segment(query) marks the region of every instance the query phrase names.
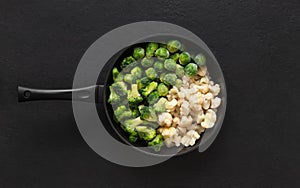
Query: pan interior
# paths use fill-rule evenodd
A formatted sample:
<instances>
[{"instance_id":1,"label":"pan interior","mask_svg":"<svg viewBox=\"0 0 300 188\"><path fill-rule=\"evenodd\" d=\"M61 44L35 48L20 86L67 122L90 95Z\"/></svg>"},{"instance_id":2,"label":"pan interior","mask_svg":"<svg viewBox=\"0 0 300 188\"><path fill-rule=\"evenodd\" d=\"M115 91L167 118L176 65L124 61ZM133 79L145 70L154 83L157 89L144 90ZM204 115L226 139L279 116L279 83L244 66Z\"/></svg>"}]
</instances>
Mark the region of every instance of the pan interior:
<instances>
[{"instance_id":1,"label":"pan interior","mask_svg":"<svg viewBox=\"0 0 300 188\"><path fill-rule=\"evenodd\" d=\"M96 104L98 112L98 114L106 129L114 138L123 143L134 146L138 149L149 154L160 156L179 155L189 152L196 149L199 145L201 141L202 136L204 133L201 134L201 138L196 141L195 145L189 147L179 148L174 147L170 148L164 147L158 152L157 152L150 148L147 148L146 142L138 141L134 143L129 142L128 138L128 134L120 127L119 123L115 122L113 117L114 111L112 105L107 102L110 93L109 89L109 85L113 84L112 72L112 68L116 67L120 69L120 64L125 57L132 55L132 52L135 47L142 47L145 49L147 42L139 43L127 47L123 49L118 52L106 63L104 67L101 71L98 78L97 84L104 85L104 96L103 103ZM187 40L181 38L177 40L179 40L187 47L192 50L192 53L199 51L204 54L207 58L207 62L212 62L215 60L209 56L204 49L198 49L200 47Z\"/></svg>"}]
</instances>

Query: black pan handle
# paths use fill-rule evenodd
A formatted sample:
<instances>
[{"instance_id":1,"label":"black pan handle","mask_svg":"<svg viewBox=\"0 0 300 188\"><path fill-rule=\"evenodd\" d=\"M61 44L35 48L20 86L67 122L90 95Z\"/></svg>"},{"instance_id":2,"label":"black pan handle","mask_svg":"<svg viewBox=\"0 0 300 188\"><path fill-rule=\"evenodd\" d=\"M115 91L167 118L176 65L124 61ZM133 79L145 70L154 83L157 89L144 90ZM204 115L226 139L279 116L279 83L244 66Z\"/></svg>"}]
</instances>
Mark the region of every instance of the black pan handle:
<instances>
[{"instance_id":1,"label":"black pan handle","mask_svg":"<svg viewBox=\"0 0 300 188\"><path fill-rule=\"evenodd\" d=\"M36 89L19 86L18 87L18 101L21 102L31 101L42 100L72 100L72 94L73 96L73 100L78 101L97 103L99 103L103 101L103 86L99 85L98 85L87 87L75 89L60 89L56 90L40 89Z\"/></svg>"}]
</instances>

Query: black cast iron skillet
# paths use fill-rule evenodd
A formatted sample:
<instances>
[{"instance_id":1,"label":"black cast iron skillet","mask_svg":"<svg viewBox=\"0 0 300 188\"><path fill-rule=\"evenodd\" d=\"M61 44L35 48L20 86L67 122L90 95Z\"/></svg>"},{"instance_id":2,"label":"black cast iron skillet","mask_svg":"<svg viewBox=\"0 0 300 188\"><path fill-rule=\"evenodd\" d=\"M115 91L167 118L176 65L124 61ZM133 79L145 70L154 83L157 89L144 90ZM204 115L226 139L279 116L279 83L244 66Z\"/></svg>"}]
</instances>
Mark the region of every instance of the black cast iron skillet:
<instances>
[{"instance_id":1,"label":"black cast iron skillet","mask_svg":"<svg viewBox=\"0 0 300 188\"><path fill-rule=\"evenodd\" d=\"M197 140L197 142L193 146L181 148L175 148L177 147L169 148L163 147L160 152L156 152L150 148L146 147L145 143L141 142L132 143L128 141L128 136L118 123L113 120L113 108L107 101L109 94L109 85L111 85L113 81L111 71L114 66L119 67L120 62L126 57L131 55L133 48L137 46L141 47L145 47L147 43L139 43L128 47L118 52L108 61L100 72L97 82L98 85L75 89L35 89L19 86L18 89L18 101L23 102L41 100L71 100L95 103L98 113L99 117L103 123L107 131L116 139L126 144L134 146L139 150L156 156L169 156L174 154L179 155L187 153L194 150L194 149L198 148L201 139ZM205 56L209 58L209 55L203 52ZM91 95L92 92L96 92L95 95ZM95 96L93 98L90 96Z\"/></svg>"}]
</instances>

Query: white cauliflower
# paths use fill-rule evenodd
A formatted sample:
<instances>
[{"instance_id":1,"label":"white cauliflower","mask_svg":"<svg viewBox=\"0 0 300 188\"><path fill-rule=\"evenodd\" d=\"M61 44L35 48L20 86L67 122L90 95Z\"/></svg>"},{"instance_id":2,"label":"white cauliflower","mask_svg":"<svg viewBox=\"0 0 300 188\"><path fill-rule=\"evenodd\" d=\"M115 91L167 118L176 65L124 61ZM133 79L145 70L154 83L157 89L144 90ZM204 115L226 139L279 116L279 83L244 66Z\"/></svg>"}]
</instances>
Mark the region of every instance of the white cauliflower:
<instances>
[{"instance_id":1,"label":"white cauliflower","mask_svg":"<svg viewBox=\"0 0 300 188\"><path fill-rule=\"evenodd\" d=\"M209 109L208 109L205 114L204 121L201 122L201 126L205 128L212 128L214 125L216 121L216 114L213 110Z\"/></svg>"},{"instance_id":2,"label":"white cauliflower","mask_svg":"<svg viewBox=\"0 0 300 188\"><path fill-rule=\"evenodd\" d=\"M212 105L209 107L214 109L219 107L221 103L221 99L218 97L216 97L211 100L211 104Z\"/></svg>"},{"instance_id":3,"label":"white cauliflower","mask_svg":"<svg viewBox=\"0 0 300 188\"><path fill-rule=\"evenodd\" d=\"M213 85L210 85L209 88L210 92L215 96L217 96L219 94L220 90L220 86L217 84Z\"/></svg>"},{"instance_id":4,"label":"white cauliflower","mask_svg":"<svg viewBox=\"0 0 300 188\"><path fill-rule=\"evenodd\" d=\"M176 99L172 99L172 100L165 103L165 107L168 112L169 110L169 112L174 110L177 105L177 100Z\"/></svg>"},{"instance_id":5,"label":"white cauliflower","mask_svg":"<svg viewBox=\"0 0 300 188\"><path fill-rule=\"evenodd\" d=\"M187 127L191 125L193 120L191 116L182 116L181 121L180 119L179 126L182 127Z\"/></svg>"},{"instance_id":6,"label":"white cauliflower","mask_svg":"<svg viewBox=\"0 0 300 188\"><path fill-rule=\"evenodd\" d=\"M162 113L158 116L158 121L159 125L164 126L170 127L172 123L172 115L170 113L166 112Z\"/></svg>"},{"instance_id":7,"label":"white cauliflower","mask_svg":"<svg viewBox=\"0 0 300 188\"><path fill-rule=\"evenodd\" d=\"M184 100L181 105L180 110L180 115L183 116L187 116L190 112L190 106L189 102L188 102Z\"/></svg>"},{"instance_id":8,"label":"white cauliflower","mask_svg":"<svg viewBox=\"0 0 300 188\"><path fill-rule=\"evenodd\" d=\"M176 128L172 127L168 127L170 128L164 128L160 129L160 131L163 137L168 138L169 138L177 134L177 132Z\"/></svg>"}]
</instances>

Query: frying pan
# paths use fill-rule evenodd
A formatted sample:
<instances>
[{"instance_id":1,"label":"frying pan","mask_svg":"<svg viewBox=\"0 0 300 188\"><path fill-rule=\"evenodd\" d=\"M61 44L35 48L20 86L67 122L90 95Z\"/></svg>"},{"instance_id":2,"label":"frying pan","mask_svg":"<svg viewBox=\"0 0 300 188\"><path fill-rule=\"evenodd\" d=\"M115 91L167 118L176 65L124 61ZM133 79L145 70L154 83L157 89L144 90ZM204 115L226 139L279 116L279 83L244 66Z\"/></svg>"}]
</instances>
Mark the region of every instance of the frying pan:
<instances>
[{"instance_id":1,"label":"frying pan","mask_svg":"<svg viewBox=\"0 0 300 188\"><path fill-rule=\"evenodd\" d=\"M224 78L222 72L218 63L211 53L208 52L192 41L189 40L182 36L177 36L165 34L155 35L155 40L151 40L151 35L147 41L139 42L131 44L115 53L105 64L101 70L99 70L99 74L96 85L93 85L85 87L72 89L36 89L20 86L18 88L18 102L24 102L40 100L68 100L92 103L96 104L98 115L103 125L110 135L120 142L133 146L138 150L145 153L156 156L170 156L175 154L177 155L181 155L192 151L199 147L199 151L203 151L209 146L204 146L201 150L201 143L212 143L221 126L225 114L226 104L226 90ZM159 153L149 148L145 147L144 143L140 142L134 143L129 142L127 134L121 129L120 125L113 120L113 108L107 101L109 94L109 86L113 82L111 70L116 66L118 67L123 58L131 55L134 47L139 46L145 46L147 42L158 42L163 43L172 39L176 39L182 42L186 50L194 54L201 52L207 57L207 63L208 71L213 80L221 85L221 91L219 95L222 99L222 103L219 110L217 112L217 117L218 119L214 128L206 130L197 141L194 146L179 148L174 147L170 148L163 147Z\"/></svg>"}]
</instances>

